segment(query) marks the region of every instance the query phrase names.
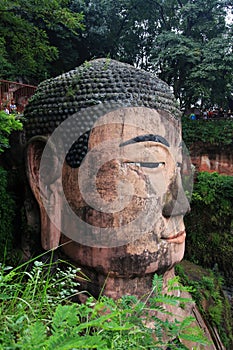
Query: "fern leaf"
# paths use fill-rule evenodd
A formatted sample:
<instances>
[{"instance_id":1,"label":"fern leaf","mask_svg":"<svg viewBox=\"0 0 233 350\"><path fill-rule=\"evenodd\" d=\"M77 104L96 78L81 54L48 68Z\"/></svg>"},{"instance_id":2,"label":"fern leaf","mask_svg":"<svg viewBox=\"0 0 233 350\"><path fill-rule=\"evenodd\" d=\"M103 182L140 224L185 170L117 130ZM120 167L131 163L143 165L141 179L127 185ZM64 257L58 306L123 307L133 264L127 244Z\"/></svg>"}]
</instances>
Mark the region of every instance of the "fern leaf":
<instances>
[{"instance_id":1,"label":"fern leaf","mask_svg":"<svg viewBox=\"0 0 233 350\"><path fill-rule=\"evenodd\" d=\"M50 341L50 343L48 347L48 350L55 350L53 349L59 350L84 349L95 349L108 350L106 343L99 335L95 335L89 336L91 335L80 336L63 335L60 339L56 339L56 344L52 341Z\"/></svg>"},{"instance_id":2,"label":"fern leaf","mask_svg":"<svg viewBox=\"0 0 233 350\"><path fill-rule=\"evenodd\" d=\"M209 345L210 343L206 337L201 329L197 327L189 327L191 328L187 328L179 334L179 338L182 339L190 341L203 345Z\"/></svg>"},{"instance_id":3,"label":"fern leaf","mask_svg":"<svg viewBox=\"0 0 233 350\"><path fill-rule=\"evenodd\" d=\"M65 326L69 328L74 326L77 325L78 321L77 315L76 306L75 304L71 305L58 305L58 306L55 311L54 315L52 319L52 333L54 333L58 331L62 328L64 330Z\"/></svg>"},{"instance_id":4,"label":"fern leaf","mask_svg":"<svg viewBox=\"0 0 233 350\"><path fill-rule=\"evenodd\" d=\"M17 343L18 347L24 349L31 350L41 350L45 344L46 340L46 329L45 325L41 322L40 321L36 321L36 322L32 324L24 331L23 335L19 340Z\"/></svg>"},{"instance_id":5,"label":"fern leaf","mask_svg":"<svg viewBox=\"0 0 233 350\"><path fill-rule=\"evenodd\" d=\"M163 277L156 274L155 273L153 277L152 284L153 290L155 294L160 294L162 293L163 283Z\"/></svg>"}]
</instances>

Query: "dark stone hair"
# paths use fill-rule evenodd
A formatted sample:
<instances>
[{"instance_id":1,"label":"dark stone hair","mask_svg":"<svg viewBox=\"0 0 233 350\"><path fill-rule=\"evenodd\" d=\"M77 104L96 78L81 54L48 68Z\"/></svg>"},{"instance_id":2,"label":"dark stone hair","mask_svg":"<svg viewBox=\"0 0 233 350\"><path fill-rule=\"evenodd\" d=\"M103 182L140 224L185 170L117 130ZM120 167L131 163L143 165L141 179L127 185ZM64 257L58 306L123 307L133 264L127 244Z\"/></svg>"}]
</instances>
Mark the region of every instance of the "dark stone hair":
<instances>
[{"instance_id":1,"label":"dark stone hair","mask_svg":"<svg viewBox=\"0 0 233 350\"><path fill-rule=\"evenodd\" d=\"M73 70L54 78L49 79L41 83L26 108L24 115L26 119L25 131L27 140L36 135L49 135L65 120L69 117L82 110L92 106L101 107L103 104L117 107L142 106L155 109L161 109L170 112L174 118L179 117L180 113L176 106L174 97L168 85L151 73L111 59L104 58L87 62ZM89 134L86 130L91 130L94 123L99 116L95 114L86 116L84 112L84 115L75 120L85 132L71 147L66 157L67 163L73 167L78 167L86 154Z\"/></svg>"}]
</instances>

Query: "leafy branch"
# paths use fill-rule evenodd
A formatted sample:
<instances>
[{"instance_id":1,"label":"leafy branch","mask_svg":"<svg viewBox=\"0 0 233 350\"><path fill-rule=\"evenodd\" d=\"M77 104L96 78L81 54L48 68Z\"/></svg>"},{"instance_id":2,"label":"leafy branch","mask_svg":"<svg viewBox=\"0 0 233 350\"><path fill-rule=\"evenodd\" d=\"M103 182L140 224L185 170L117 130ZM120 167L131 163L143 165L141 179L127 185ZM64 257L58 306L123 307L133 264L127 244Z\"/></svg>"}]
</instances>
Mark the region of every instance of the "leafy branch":
<instances>
[{"instance_id":1,"label":"leafy branch","mask_svg":"<svg viewBox=\"0 0 233 350\"><path fill-rule=\"evenodd\" d=\"M4 151L4 149L9 147L9 137L12 131L21 130L23 126L21 121L18 119L17 115L13 114L8 114L3 111L0 111L0 153Z\"/></svg>"}]
</instances>

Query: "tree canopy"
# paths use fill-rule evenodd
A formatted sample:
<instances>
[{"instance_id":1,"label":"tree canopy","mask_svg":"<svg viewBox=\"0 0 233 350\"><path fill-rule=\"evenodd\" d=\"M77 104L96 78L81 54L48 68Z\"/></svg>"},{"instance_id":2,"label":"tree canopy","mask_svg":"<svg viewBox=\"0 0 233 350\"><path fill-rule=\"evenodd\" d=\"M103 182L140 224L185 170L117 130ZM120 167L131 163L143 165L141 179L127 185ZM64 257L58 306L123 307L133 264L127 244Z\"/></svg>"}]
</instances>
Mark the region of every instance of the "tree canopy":
<instances>
[{"instance_id":1,"label":"tree canopy","mask_svg":"<svg viewBox=\"0 0 233 350\"><path fill-rule=\"evenodd\" d=\"M232 11L232 5L230 0L115 0L44 0L39 2L35 0L22 0L12 1L0 0L0 77L9 78L20 76L24 79L34 83L49 77L71 69L87 60L98 57L108 57L126 62L147 70L152 70L162 79L173 87L174 93L182 108L187 108L197 103L204 107L216 104L225 108L232 97L233 86L232 23L226 23L226 13Z\"/></svg>"},{"instance_id":2,"label":"tree canopy","mask_svg":"<svg viewBox=\"0 0 233 350\"><path fill-rule=\"evenodd\" d=\"M231 96L233 89L232 72L233 74L232 35L232 27L226 25L226 13L228 6L227 2L215 0L201 0L192 1L188 0L176 1L167 0L168 5L173 3L177 5L170 13L169 20L170 24L168 29L164 28L155 39L151 52L152 56L153 67L158 73L160 77L173 87L176 98L179 99L181 106L187 108L199 101L201 106L210 106L214 104L226 107L228 100Z\"/></svg>"},{"instance_id":3,"label":"tree canopy","mask_svg":"<svg viewBox=\"0 0 233 350\"><path fill-rule=\"evenodd\" d=\"M62 31L64 36L68 32L76 33L77 29L83 29L82 22L83 15L79 13L74 13L68 8L69 0L26 0L19 0L15 1L9 0L0 0L0 77L7 79L20 79L27 82L35 83L46 78L49 73L49 62L56 60L59 55L58 49L49 38L58 36L59 32Z\"/></svg>"}]
</instances>

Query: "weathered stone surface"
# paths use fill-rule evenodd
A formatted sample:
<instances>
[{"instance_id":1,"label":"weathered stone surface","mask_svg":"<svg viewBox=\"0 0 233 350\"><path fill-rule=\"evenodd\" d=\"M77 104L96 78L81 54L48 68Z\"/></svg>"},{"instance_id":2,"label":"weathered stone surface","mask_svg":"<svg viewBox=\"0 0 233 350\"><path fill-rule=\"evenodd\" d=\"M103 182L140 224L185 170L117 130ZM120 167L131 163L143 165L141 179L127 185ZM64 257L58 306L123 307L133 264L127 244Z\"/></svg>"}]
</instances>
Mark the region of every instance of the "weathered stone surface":
<instances>
[{"instance_id":1,"label":"weathered stone surface","mask_svg":"<svg viewBox=\"0 0 233 350\"><path fill-rule=\"evenodd\" d=\"M181 260L184 252L184 234L179 238L174 238L170 243L169 236L173 237L184 232L183 218L181 213L172 214L173 206L169 207L171 211L165 219L161 212L166 200L170 201L173 196L170 192L171 182L175 180L176 160L179 156L178 147L180 140L173 135L174 130L165 126L170 121L164 116L163 121L156 111L142 107L117 110L106 115L110 121L116 121L120 114L120 124L106 124L94 127L89 138L89 151L92 156L88 156L86 169L91 173L84 172L84 177L80 174L81 170L72 168L65 163L63 169L63 187L65 195L75 214L93 227L89 235L89 246L76 243L65 245L63 249L70 258L91 271L98 271L102 276L99 282L100 287L107 275L120 285L120 289L115 287L114 292L115 297L120 297L122 292L129 294L137 289L137 293L145 293L144 289L140 291L137 280L143 280L148 273L148 282L155 271L162 273ZM153 117L150 126L169 140L169 148L165 147L159 143L142 143L129 145L126 149L120 148L120 158L112 145L112 139L119 139L123 143L136 135L144 135L144 130L128 123L133 119L135 124L137 116L145 120L148 112L149 118ZM111 205L116 201L116 206L112 213L97 210L88 205L82 197L83 193L89 202L100 207L100 199ZM135 165L142 161L153 162L153 157L157 162L166 163L165 169L149 170ZM98 167L95 182L92 182L92 161L102 163L102 156L111 158L112 153L117 158L107 162L103 162L103 166ZM70 231L72 224L69 217L64 217L62 224L64 233ZM120 195L123 201L127 202L123 209L119 209L119 183L128 185L120 188ZM133 229L129 224L135 220L144 211L143 218ZM105 285L105 294L113 293L110 287L113 282ZM99 228L108 228L106 236L102 233L100 242ZM87 231L77 227L80 235L87 236ZM82 195L79 189L80 177L84 184ZM131 197L129 184L133 186L134 192ZM102 145L109 141L108 148L103 149ZM96 151L99 145L101 153ZM124 225L129 225L127 230ZM186 211L189 203L186 203ZM118 244L118 241L126 243ZM95 184L97 189L95 193ZM148 222L143 221L145 218Z\"/></svg>"},{"instance_id":2,"label":"weathered stone surface","mask_svg":"<svg viewBox=\"0 0 233 350\"><path fill-rule=\"evenodd\" d=\"M230 146L219 147L211 145L207 143L201 143L199 142L192 145L189 150L192 162L195 167L197 171L218 172L219 174L228 175L233 175L233 148L230 144Z\"/></svg>"},{"instance_id":3,"label":"weathered stone surface","mask_svg":"<svg viewBox=\"0 0 233 350\"><path fill-rule=\"evenodd\" d=\"M185 235L183 217L189 206L181 185L177 168L181 157L180 149L181 135L179 114L169 87L151 74L112 60L100 59L91 62L61 76L42 83L25 110L27 139L36 134L35 138L31 138L27 150L27 171L32 190L40 207L41 221L42 246L46 249L57 248L61 236L73 237L72 242L62 248L70 258L85 268L105 276L99 283L100 289L102 281L107 275L122 279L120 290L116 289L115 296L119 297L122 291L126 292L131 280L132 288L128 288L128 293L132 293L136 277L140 279L147 275L150 281L155 270L161 274L183 258ZM62 140L64 144L70 136L75 137L75 129L82 130L83 126L91 130L86 137L81 136L67 154L62 169L62 175L56 174L60 154L54 155L53 150L56 146L51 144L46 160L43 160L44 175L39 177L40 162L48 137L60 122L67 119L67 125ZM128 145L127 141L141 135L150 135L141 142L134 142ZM87 224L83 227L72 219L73 214ZM80 168L81 162L88 150L88 155ZM105 289L106 294L111 293L107 285ZM68 117L76 111L75 118ZM96 109L87 109L94 104ZM60 194L63 190L65 198ZM156 166L155 170L149 167ZM67 200L68 206L63 202ZM67 214L72 209L72 214Z\"/></svg>"}]
</instances>

